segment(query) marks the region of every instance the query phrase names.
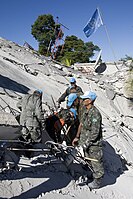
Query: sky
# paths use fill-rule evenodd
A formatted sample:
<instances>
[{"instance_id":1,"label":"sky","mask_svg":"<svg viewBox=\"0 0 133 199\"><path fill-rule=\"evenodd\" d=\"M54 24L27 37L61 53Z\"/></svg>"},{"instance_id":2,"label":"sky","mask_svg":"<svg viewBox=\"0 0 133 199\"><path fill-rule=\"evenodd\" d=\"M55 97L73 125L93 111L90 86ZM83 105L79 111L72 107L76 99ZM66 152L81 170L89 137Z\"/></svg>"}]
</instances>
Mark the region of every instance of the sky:
<instances>
[{"instance_id":1,"label":"sky","mask_svg":"<svg viewBox=\"0 0 133 199\"><path fill-rule=\"evenodd\" d=\"M39 15L50 14L53 16L55 21L57 16L59 17L59 22L69 28L69 31L63 27L62 28L65 34L64 37L74 35L81 39L85 42L92 42L97 45L102 49L102 61L116 61L126 57L126 55L133 57L133 1L131 0L0 0L0 37L14 42L22 46L26 40L36 51L38 48L38 42L34 38L31 33L31 27L37 19ZM101 26L97 31L88 38L84 35L83 29L88 21L92 16L94 12L97 7L99 7L105 26ZM106 27L107 33L105 30Z\"/></svg>"}]
</instances>

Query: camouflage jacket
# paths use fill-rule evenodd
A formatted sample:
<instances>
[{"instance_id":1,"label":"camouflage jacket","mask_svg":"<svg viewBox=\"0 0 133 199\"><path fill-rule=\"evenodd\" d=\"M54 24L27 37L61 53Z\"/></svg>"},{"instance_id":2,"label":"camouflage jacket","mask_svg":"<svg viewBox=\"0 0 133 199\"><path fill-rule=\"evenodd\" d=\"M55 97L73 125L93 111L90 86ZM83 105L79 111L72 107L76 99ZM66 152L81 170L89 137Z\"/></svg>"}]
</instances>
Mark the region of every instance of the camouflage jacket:
<instances>
[{"instance_id":1,"label":"camouflage jacket","mask_svg":"<svg viewBox=\"0 0 133 199\"><path fill-rule=\"evenodd\" d=\"M63 102L64 100L65 102L65 98L71 93L76 93L78 95L82 95L83 93L82 89L80 89L82 88L76 85L75 89L74 87L73 89L71 86L67 88L65 92L62 94L58 100L59 103Z\"/></svg>"},{"instance_id":2,"label":"camouflage jacket","mask_svg":"<svg viewBox=\"0 0 133 199\"><path fill-rule=\"evenodd\" d=\"M26 126L29 127L27 126L33 127L40 126L41 123L44 119L42 108L42 102L40 97L34 94L29 94L25 95L17 104L17 106L21 111L20 119L20 123L22 126Z\"/></svg>"},{"instance_id":3,"label":"camouflage jacket","mask_svg":"<svg viewBox=\"0 0 133 199\"><path fill-rule=\"evenodd\" d=\"M82 129L81 131L79 144L83 145L85 144L87 146L93 145L97 145L101 143L102 137L102 130L101 126L102 122L102 117L98 109L94 106L92 106L89 110L85 109L82 109L82 113L80 122L81 122L83 126L82 125Z\"/></svg>"},{"instance_id":4,"label":"camouflage jacket","mask_svg":"<svg viewBox=\"0 0 133 199\"><path fill-rule=\"evenodd\" d=\"M79 122L80 121L81 121L83 113L86 111L86 107L83 105L83 101L80 101L78 107L77 105L76 109L78 113Z\"/></svg>"},{"instance_id":5,"label":"camouflage jacket","mask_svg":"<svg viewBox=\"0 0 133 199\"><path fill-rule=\"evenodd\" d=\"M68 109L62 109L58 112L58 116L60 120L62 118L64 120L65 124L72 125L75 121L75 119L71 117L70 110Z\"/></svg>"}]
</instances>

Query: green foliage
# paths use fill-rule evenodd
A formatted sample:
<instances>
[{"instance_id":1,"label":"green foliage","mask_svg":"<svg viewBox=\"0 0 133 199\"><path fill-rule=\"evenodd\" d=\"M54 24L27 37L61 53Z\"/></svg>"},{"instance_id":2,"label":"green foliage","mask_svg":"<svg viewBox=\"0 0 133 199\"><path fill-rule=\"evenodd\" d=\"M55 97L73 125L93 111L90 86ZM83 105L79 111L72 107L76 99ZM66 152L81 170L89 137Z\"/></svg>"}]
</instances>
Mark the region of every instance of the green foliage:
<instances>
[{"instance_id":1,"label":"green foliage","mask_svg":"<svg viewBox=\"0 0 133 199\"><path fill-rule=\"evenodd\" d=\"M133 71L133 59L132 61L129 68L130 68L130 71Z\"/></svg>"},{"instance_id":2,"label":"green foliage","mask_svg":"<svg viewBox=\"0 0 133 199\"><path fill-rule=\"evenodd\" d=\"M131 56L125 55L125 58L122 58L121 61L125 62L125 65L127 61L131 61L129 63L131 64L126 66L130 67L129 68L129 70L127 78L125 84L125 88L126 94L130 97L128 98L133 98L133 58Z\"/></svg>"},{"instance_id":3,"label":"green foliage","mask_svg":"<svg viewBox=\"0 0 133 199\"><path fill-rule=\"evenodd\" d=\"M125 54L125 58L123 58L120 60L126 62L127 61L131 61L129 68L132 72L133 68L133 57L126 55Z\"/></svg>"},{"instance_id":4,"label":"green foliage","mask_svg":"<svg viewBox=\"0 0 133 199\"><path fill-rule=\"evenodd\" d=\"M65 59L71 60L71 64L73 64L77 62L84 63L88 63L90 59L94 54L94 51L98 51L100 50L98 46L95 45L91 42L84 43L82 40L77 38L76 36L72 35L73 36L68 36L65 38L63 51L61 53L61 45L58 49L58 52L56 54L56 58L57 60L63 62L61 61L67 60Z\"/></svg>"},{"instance_id":5,"label":"green foliage","mask_svg":"<svg viewBox=\"0 0 133 199\"><path fill-rule=\"evenodd\" d=\"M88 63L90 59L94 55L94 51L100 51L99 47L95 45L91 42L84 43L82 40L73 35L71 36L67 36L64 41L64 45L56 45L57 41L63 38L64 34L60 28L60 24L56 24L54 20L52 15L48 14L47 15L43 15L39 16L32 26L31 33L36 40L38 41L39 45L39 53L40 53L46 56L50 56L52 54L52 57L56 60L60 62L65 63L68 65L73 64L77 62L84 63ZM54 52L53 54L52 51Z\"/></svg>"},{"instance_id":6,"label":"green foliage","mask_svg":"<svg viewBox=\"0 0 133 199\"><path fill-rule=\"evenodd\" d=\"M48 14L49 15L44 15L38 16L37 20L36 20L32 26L31 33L35 39L39 42L39 52L42 54L46 55L48 51L51 51L51 48L55 43L57 37L59 34L59 39L61 39L63 35L63 33L64 32L60 31L60 25L55 23L55 22L52 15Z\"/></svg>"},{"instance_id":7,"label":"green foliage","mask_svg":"<svg viewBox=\"0 0 133 199\"><path fill-rule=\"evenodd\" d=\"M71 62L72 64L71 60L70 60L66 58L67 59L62 60L62 62L61 63L69 67L70 65L71 67Z\"/></svg>"},{"instance_id":8,"label":"green foliage","mask_svg":"<svg viewBox=\"0 0 133 199\"><path fill-rule=\"evenodd\" d=\"M128 81L126 85L127 92L130 97L132 96L133 99L133 79L128 79Z\"/></svg>"},{"instance_id":9,"label":"green foliage","mask_svg":"<svg viewBox=\"0 0 133 199\"><path fill-rule=\"evenodd\" d=\"M122 58L121 61L124 61L133 60L133 58L131 56L125 55L125 58Z\"/></svg>"},{"instance_id":10,"label":"green foliage","mask_svg":"<svg viewBox=\"0 0 133 199\"><path fill-rule=\"evenodd\" d=\"M133 98L133 69L129 71L127 79L125 83L125 88L126 92L129 97L129 98Z\"/></svg>"}]
</instances>

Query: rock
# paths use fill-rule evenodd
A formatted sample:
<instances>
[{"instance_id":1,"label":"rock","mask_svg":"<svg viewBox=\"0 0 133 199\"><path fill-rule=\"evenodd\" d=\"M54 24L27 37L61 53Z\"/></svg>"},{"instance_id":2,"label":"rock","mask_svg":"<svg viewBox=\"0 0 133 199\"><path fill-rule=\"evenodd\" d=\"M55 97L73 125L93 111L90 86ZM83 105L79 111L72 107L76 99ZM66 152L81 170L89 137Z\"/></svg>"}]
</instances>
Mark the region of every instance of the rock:
<instances>
[{"instance_id":1,"label":"rock","mask_svg":"<svg viewBox=\"0 0 133 199\"><path fill-rule=\"evenodd\" d=\"M58 64L56 64L52 65L60 70L62 70L63 67L62 66Z\"/></svg>"},{"instance_id":2,"label":"rock","mask_svg":"<svg viewBox=\"0 0 133 199\"><path fill-rule=\"evenodd\" d=\"M116 82L115 85L115 87L119 88L117 89L122 89L123 87L123 83L121 82Z\"/></svg>"},{"instance_id":3,"label":"rock","mask_svg":"<svg viewBox=\"0 0 133 199\"><path fill-rule=\"evenodd\" d=\"M114 99L116 93L115 92L113 89L105 87L106 94L109 99L112 100Z\"/></svg>"}]
</instances>

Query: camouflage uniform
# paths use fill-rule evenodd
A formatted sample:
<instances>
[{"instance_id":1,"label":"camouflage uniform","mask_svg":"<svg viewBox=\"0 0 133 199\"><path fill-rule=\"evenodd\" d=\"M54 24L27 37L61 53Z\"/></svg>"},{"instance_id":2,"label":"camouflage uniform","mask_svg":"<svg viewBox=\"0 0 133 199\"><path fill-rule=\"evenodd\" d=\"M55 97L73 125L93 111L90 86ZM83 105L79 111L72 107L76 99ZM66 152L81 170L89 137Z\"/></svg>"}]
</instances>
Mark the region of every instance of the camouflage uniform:
<instances>
[{"instance_id":1,"label":"camouflage uniform","mask_svg":"<svg viewBox=\"0 0 133 199\"><path fill-rule=\"evenodd\" d=\"M96 179L100 178L104 175L104 171L102 157L103 157L102 146L102 128L101 130L102 117L98 109L94 106L92 106L89 110L87 109L82 109L81 122L83 126L81 131L79 144L82 145L85 151L85 156L89 158L92 158L98 160L98 162L92 161L91 160L91 164L93 169L93 177Z\"/></svg>"},{"instance_id":2,"label":"camouflage uniform","mask_svg":"<svg viewBox=\"0 0 133 199\"><path fill-rule=\"evenodd\" d=\"M63 119L68 128L70 127L69 131L68 131L66 136L65 139L67 145L72 145L72 142L76 135L78 128L79 122L78 118L73 118L70 113L70 110L68 109L63 109L58 113L58 117Z\"/></svg>"},{"instance_id":3,"label":"camouflage uniform","mask_svg":"<svg viewBox=\"0 0 133 199\"><path fill-rule=\"evenodd\" d=\"M86 107L83 105L83 101L80 101L78 106L76 107L75 107L78 113L79 122L80 120L81 122L82 116L84 111L86 111ZM80 100L81 100L81 99L80 98Z\"/></svg>"},{"instance_id":4,"label":"camouflage uniform","mask_svg":"<svg viewBox=\"0 0 133 199\"><path fill-rule=\"evenodd\" d=\"M64 109L62 108L58 113L58 117L63 119L66 125L67 123L68 125L72 123L73 121L72 117L71 117L69 109Z\"/></svg>"},{"instance_id":5,"label":"camouflage uniform","mask_svg":"<svg viewBox=\"0 0 133 199\"><path fill-rule=\"evenodd\" d=\"M73 87L71 86L66 89L66 90L61 96L58 100L59 103L63 102L64 100L65 102L65 98L71 93L75 93L79 96L83 94L83 92L81 88L82 87L80 87L76 85L77 86Z\"/></svg>"},{"instance_id":6,"label":"camouflage uniform","mask_svg":"<svg viewBox=\"0 0 133 199\"><path fill-rule=\"evenodd\" d=\"M20 121L20 125L22 125L22 137L27 141L29 140L33 142L40 142L41 140L41 122L45 120L44 119L42 109L42 104L41 97L34 93L33 94L29 94L25 95L23 99L22 99L17 103L17 107L21 110Z\"/></svg>"}]
</instances>

